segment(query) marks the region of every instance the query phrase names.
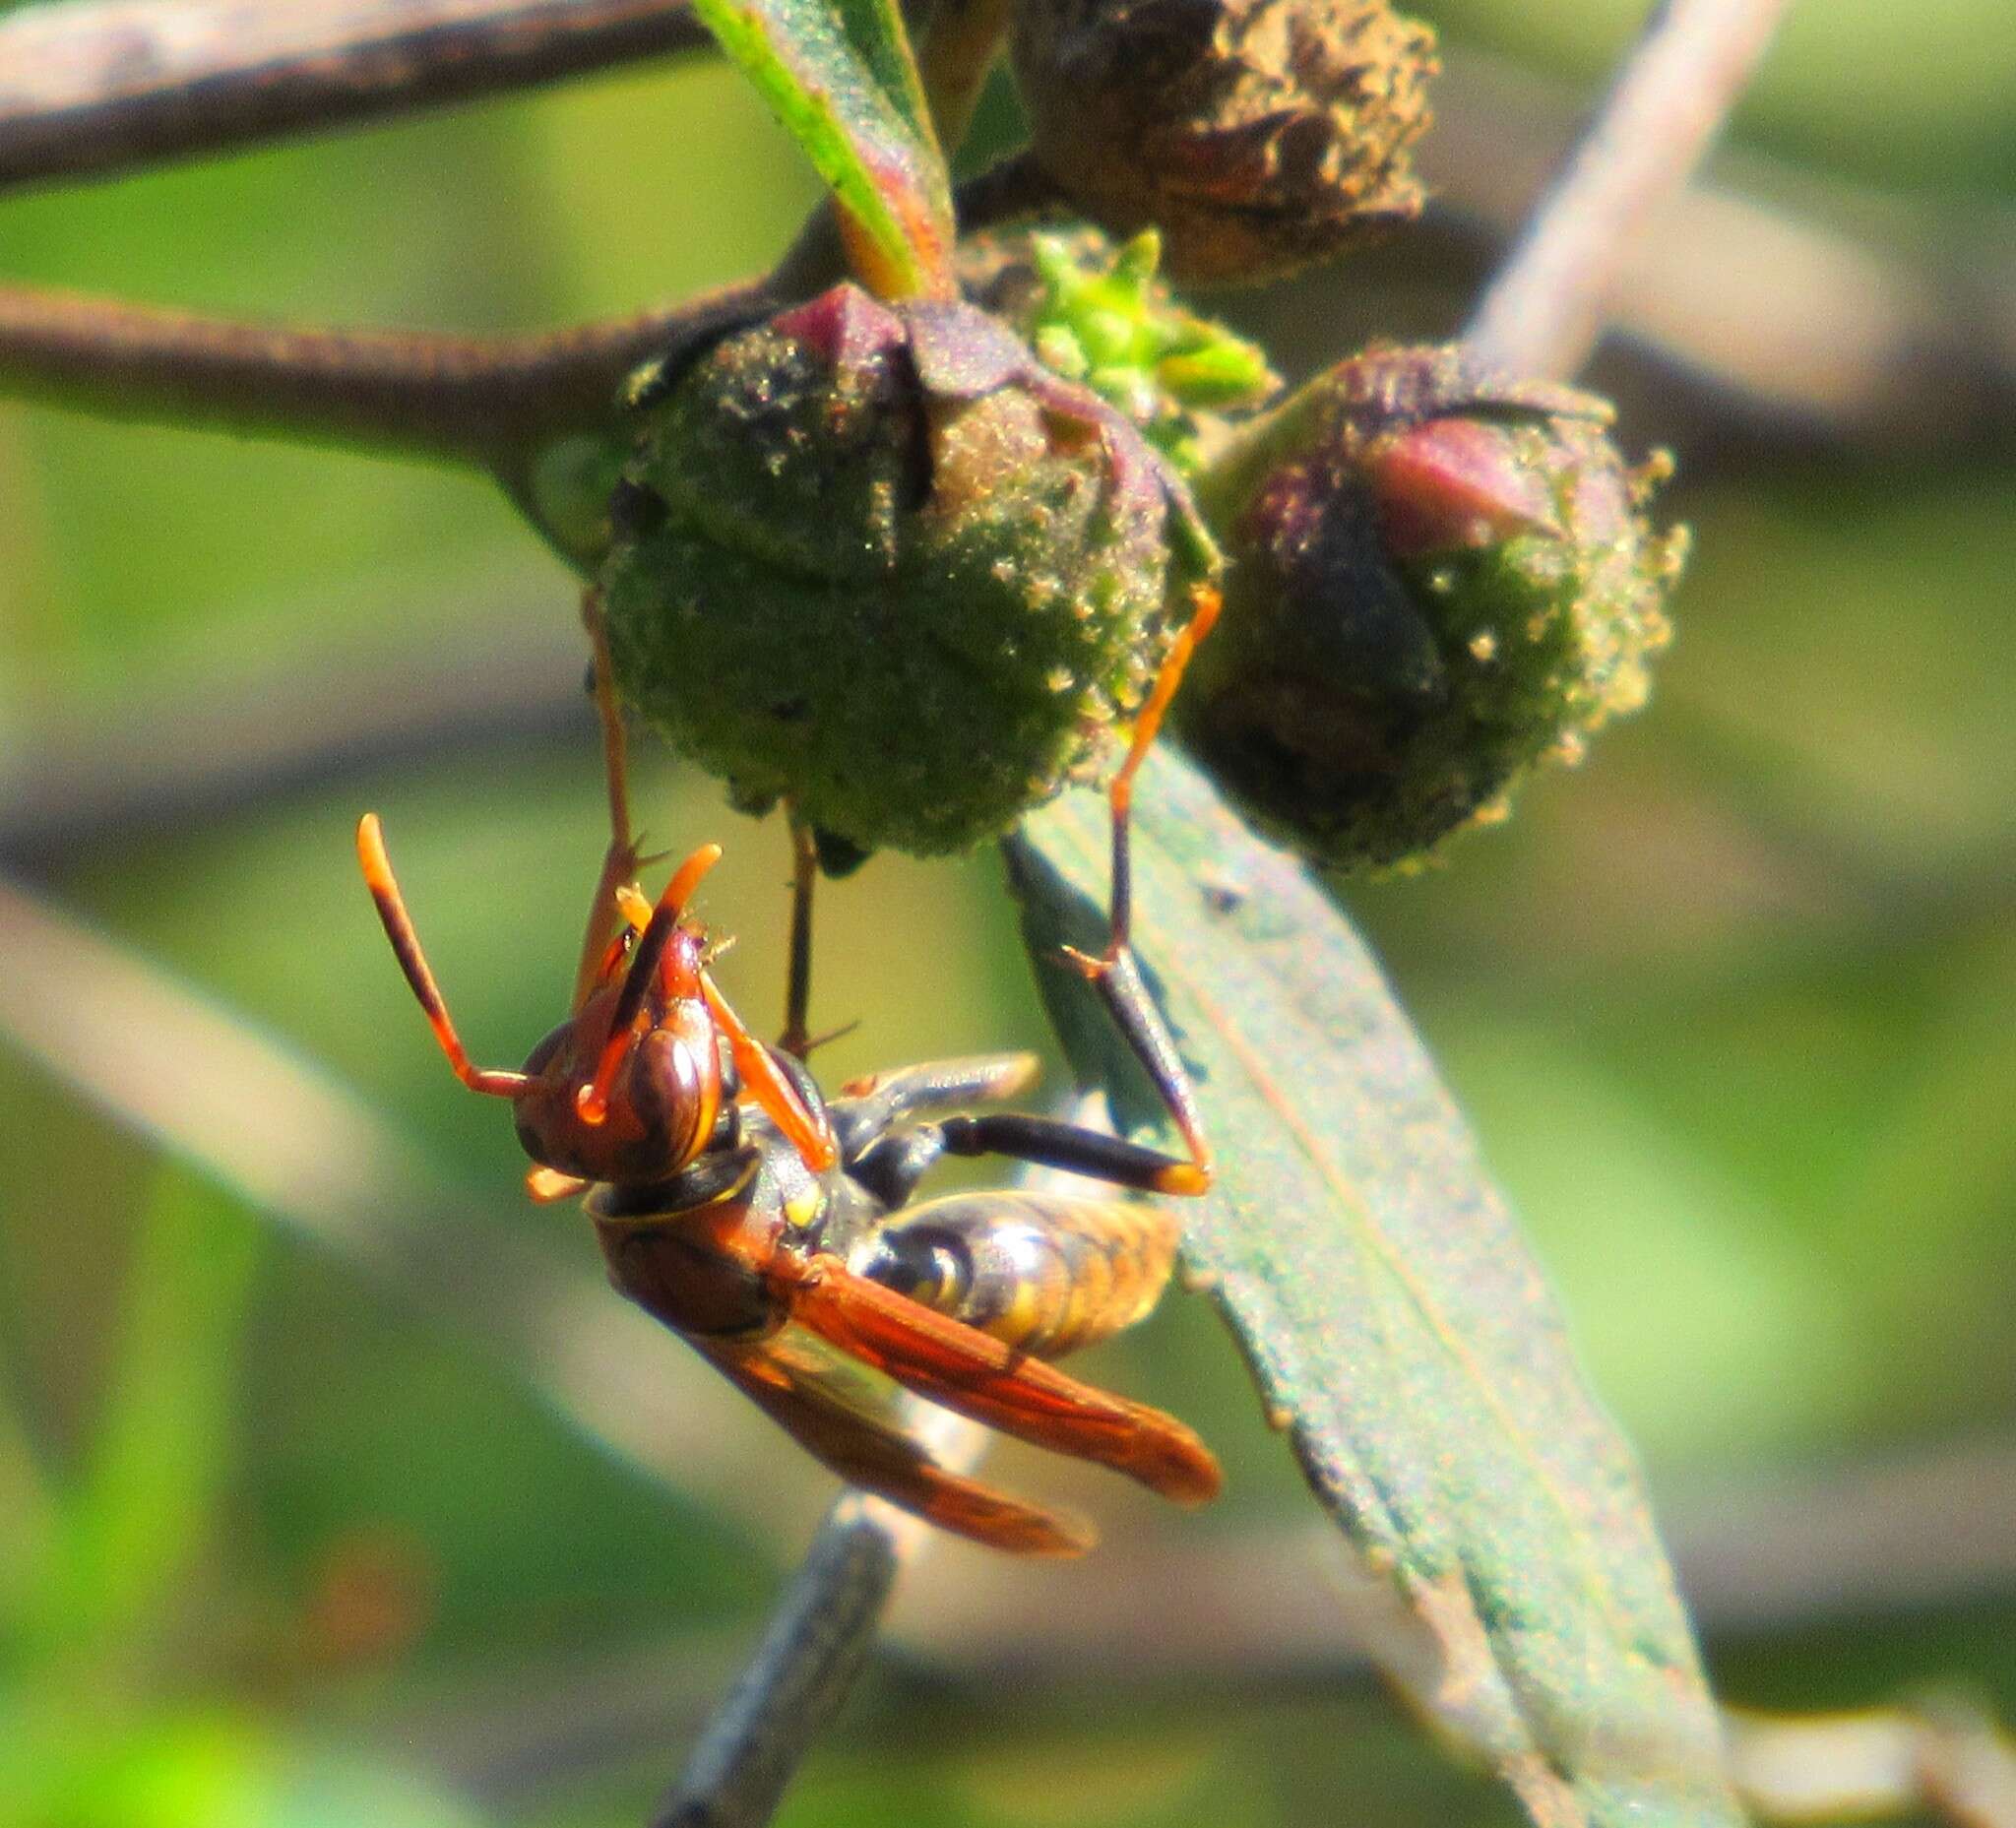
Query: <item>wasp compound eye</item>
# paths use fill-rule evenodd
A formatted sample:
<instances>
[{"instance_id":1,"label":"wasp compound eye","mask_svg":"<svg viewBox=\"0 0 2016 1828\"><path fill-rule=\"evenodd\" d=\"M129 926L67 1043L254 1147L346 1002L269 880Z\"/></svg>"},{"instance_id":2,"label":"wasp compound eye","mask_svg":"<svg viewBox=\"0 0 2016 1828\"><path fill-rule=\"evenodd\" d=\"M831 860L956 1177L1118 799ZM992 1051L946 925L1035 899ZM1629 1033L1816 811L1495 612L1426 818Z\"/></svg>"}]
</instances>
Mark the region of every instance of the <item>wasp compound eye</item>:
<instances>
[{"instance_id":1,"label":"wasp compound eye","mask_svg":"<svg viewBox=\"0 0 2016 1828\"><path fill-rule=\"evenodd\" d=\"M620 694L752 809L788 796L827 841L935 854L993 837L1106 752L1108 730L1137 707L1175 635L1167 585L1171 474L1125 417L1093 393L1051 373L1002 325L968 304L885 305L848 284L718 345L642 416L628 481L663 508L623 518L601 581L614 675Z\"/></svg>"},{"instance_id":2,"label":"wasp compound eye","mask_svg":"<svg viewBox=\"0 0 2016 1828\"><path fill-rule=\"evenodd\" d=\"M1419 856L1456 830L1501 816L1508 788L1536 763L1578 760L1589 731L1645 702L1651 660L1670 637L1664 605L1684 556L1684 530L1654 531L1645 507L1665 461L1629 470L1609 438L1606 403L1574 390L1483 375L1456 348L1386 348L1344 362L1254 426L1199 483L1201 497L1228 540L1227 603L1219 633L1201 651L1175 712L1184 737L1254 820L1330 868L1392 865Z\"/></svg>"},{"instance_id":3,"label":"wasp compound eye","mask_svg":"<svg viewBox=\"0 0 2016 1828\"><path fill-rule=\"evenodd\" d=\"M1179 283L1259 283L1343 250L1418 213L1422 197L1410 167L1410 148L1429 122L1424 89L1437 70L1432 32L1374 0L1017 0L1011 49L1038 163L1075 209L1117 234L1157 225L1166 237L1167 269Z\"/></svg>"}]
</instances>

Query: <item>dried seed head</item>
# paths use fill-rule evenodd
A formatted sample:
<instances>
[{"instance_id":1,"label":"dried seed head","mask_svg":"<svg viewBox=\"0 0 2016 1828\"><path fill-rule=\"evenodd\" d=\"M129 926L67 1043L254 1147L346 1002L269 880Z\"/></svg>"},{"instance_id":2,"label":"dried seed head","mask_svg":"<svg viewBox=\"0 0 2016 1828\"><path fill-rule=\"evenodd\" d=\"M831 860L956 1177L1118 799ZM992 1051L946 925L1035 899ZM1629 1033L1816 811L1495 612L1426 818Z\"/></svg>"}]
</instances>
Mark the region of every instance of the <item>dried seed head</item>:
<instances>
[{"instance_id":1,"label":"dried seed head","mask_svg":"<svg viewBox=\"0 0 2016 1828\"><path fill-rule=\"evenodd\" d=\"M1179 283L1259 283L1343 250L1418 212L1421 195L1410 169L1409 149L1428 123L1424 86L1437 69L1432 32L1377 0L1019 0L1011 50L1039 162L1079 211L1118 234L1156 225L1164 234L1169 275Z\"/></svg>"},{"instance_id":2,"label":"dried seed head","mask_svg":"<svg viewBox=\"0 0 2016 1828\"><path fill-rule=\"evenodd\" d=\"M1649 660L1670 637L1664 604L1684 553L1682 531L1654 532L1643 507L1665 465L1627 470L1607 434L1608 406L1571 388L1506 382L1476 370L1458 348L1376 348L1340 365L1261 422L1199 484L1204 503L1228 540L1228 610L1177 704L1186 738L1254 818L1331 868L1393 864L1421 854L1457 828L1502 817L1506 790L1536 762L1578 760L1587 732L1646 700Z\"/></svg>"},{"instance_id":3,"label":"dried seed head","mask_svg":"<svg viewBox=\"0 0 2016 1828\"><path fill-rule=\"evenodd\" d=\"M1001 325L968 304L884 305L847 284L716 346L648 406L618 503L616 538L602 576L618 690L683 751L727 781L738 803L758 808L788 796L831 842L933 854L979 843L1102 758L1110 726L1139 701L1173 633L1164 605L1171 500L1187 501L1168 470L1111 407L1042 368Z\"/></svg>"}]
</instances>

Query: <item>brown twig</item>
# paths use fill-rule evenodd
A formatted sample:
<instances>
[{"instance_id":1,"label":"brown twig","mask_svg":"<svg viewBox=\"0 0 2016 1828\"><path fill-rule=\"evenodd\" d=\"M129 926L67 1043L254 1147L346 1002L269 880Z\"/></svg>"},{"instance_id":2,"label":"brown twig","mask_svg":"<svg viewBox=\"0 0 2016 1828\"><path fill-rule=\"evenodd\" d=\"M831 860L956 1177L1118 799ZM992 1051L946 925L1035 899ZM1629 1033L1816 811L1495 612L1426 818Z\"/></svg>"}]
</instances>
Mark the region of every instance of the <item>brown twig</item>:
<instances>
[{"instance_id":1,"label":"brown twig","mask_svg":"<svg viewBox=\"0 0 2016 1828\"><path fill-rule=\"evenodd\" d=\"M318 0L312 5L277 6L263 0L87 0L27 8L0 23L0 188L117 174L156 163L535 86L709 41L682 0Z\"/></svg>"},{"instance_id":2,"label":"brown twig","mask_svg":"<svg viewBox=\"0 0 2016 1828\"><path fill-rule=\"evenodd\" d=\"M756 1653L705 1728L678 1781L653 1817L654 1828L748 1828L768 1821L803 1755L849 1692L865 1658L898 1571L897 1538L884 1519L871 1513L869 1501L850 1493L838 1502L775 1608Z\"/></svg>"},{"instance_id":3,"label":"brown twig","mask_svg":"<svg viewBox=\"0 0 2016 1828\"><path fill-rule=\"evenodd\" d=\"M1569 376L1592 348L1618 270L1633 235L1654 206L1680 188L1722 124L1772 35L1788 0L1662 0L1549 191L1472 314L1464 339L1487 361L1522 375Z\"/></svg>"},{"instance_id":4,"label":"brown twig","mask_svg":"<svg viewBox=\"0 0 2016 1828\"><path fill-rule=\"evenodd\" d=\"M617 384L642 361L687 340L760 314L766 292L754 284L724 287L682 304L537 336L468 338L419 333L291 328L216 319L63 291L0 285L0 391L105 415L198 424L305 440L325 439L485 468L507 467L545 435L598 424L609 413Z\"/></svg>"},{"instance_id":5,"label":"brown twig","mask_svg":"<svg viewBox=\"0 0 2016 1828\"><path fill-rule=\"evenodd\" d=\"M701 1733L677 1781L653 1816L653 1828L759 1828L770 1821L793 1774L848 1696L860 1673L901 1571L924 1555L934 1537L928 1527L872 1497L850 1491L836 1502L775 1608L756 1652ZM984 1444L984 1431L941 1411L920 1416L914 1428L942 1461L964 1468L977 1460Z\"/></svg>"}]
</instances>

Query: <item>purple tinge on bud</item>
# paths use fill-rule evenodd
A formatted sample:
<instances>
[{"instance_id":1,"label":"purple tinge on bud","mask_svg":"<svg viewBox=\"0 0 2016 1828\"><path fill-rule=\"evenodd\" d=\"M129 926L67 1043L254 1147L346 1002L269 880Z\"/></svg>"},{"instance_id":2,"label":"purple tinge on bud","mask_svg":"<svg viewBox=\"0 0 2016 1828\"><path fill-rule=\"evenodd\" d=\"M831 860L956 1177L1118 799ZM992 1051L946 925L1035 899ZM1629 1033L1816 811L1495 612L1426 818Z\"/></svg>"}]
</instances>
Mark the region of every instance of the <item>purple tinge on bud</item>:
<instances>
[{"instance_id":1,"label":"purple tinge on bud","mask_svg":"<svg viewBox=\"0 0 2016 1828\"><path fill-rule=\"evenodd\" d=\"M998 322L965 303L884 304L846 284L718 344L653 400L626 474L629 507L601 577L618 689L680 749L726 779L738 802L756 807L787 797L823 833L863 851L888 846L928 853L961 849L993 835L1105 754L1109 730L1138 702L1174 634L1167 535L1188 494L1128 422L1096 395L1049 372Z\"/></svg>"},{"instance_id":2,"label":"purple tinge on bud","mask_svg":"<svg viewBox=\"0 0 2016 1828\"><path fill-rule=\"evenodd\" d=\"M1607 436L1608 407L1594 397L1547 384L1510 383L1479 370L1460 348L1375 348L1333 369L1255 426L1198 484L1207 512L1229 533L1226 618L1200 654L1177 710L1187 738L1255 819L1333 867L1392 864L1423 853L1450 832L1501 812L1507 788L1539 760L1578 758L1587 731L1645 700L1649 660L1670 638L1664 604L1684 549L1679 532L1655 533L1643 510L1662 465L1627 470Z\"/></svg>"},{"instance_id":3,"label":"purple tinge on bud","mask_svg":"<svg viewBox=\"0 0 2016 1828\"><path fill-rule=\"evenodd\" d=\"M1382 545L1389 559L1404 560L1460 547L1480 547L1524 534L1563 536L1545 475L1523 463L1500 427L1465 418L1437 418L1376 438L1364 451L1358 466L1374 500Z\"/></svg>"},{"instance_id":4,"label":"purple tinge on bud","mask_svg":"<svg viewBox=\"0 0 2016 1828\"><path fill-rule=\"evenodd\" d=\"M778 336L800 345L840 375L851 375L903 348L907 339L903 319L855 285L844 284L772 318L770 327Z\"/></svg>"}]
</instances>

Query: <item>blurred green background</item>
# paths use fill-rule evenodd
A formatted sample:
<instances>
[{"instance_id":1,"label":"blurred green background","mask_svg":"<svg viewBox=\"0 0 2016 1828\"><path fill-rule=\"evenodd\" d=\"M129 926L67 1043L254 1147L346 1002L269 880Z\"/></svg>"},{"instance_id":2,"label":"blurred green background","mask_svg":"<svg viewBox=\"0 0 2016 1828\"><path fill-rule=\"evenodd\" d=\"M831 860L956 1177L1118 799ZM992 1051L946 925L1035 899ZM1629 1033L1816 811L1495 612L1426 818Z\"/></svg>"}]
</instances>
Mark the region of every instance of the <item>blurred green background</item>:
<instances>
[{"instance_id":1,"label":"blurred green background","mask_svg":"<svg viewBox=\"0 0 2016 1828\"><path fill-rule=\"evenodd\" d=\"M277 1197L247 1201L120 1127L0 1038L0 1823L636 1824L748 1645L829 1487L669 1339L623 1358L683 1421L667 1484L595 1446L528 1391L478 1275L454 1318L273 1217L285 1206L428 1200L586 1288L596 1255L573 1208L529 1210L504 1114L459 1090L429 1044L355 878L349 828L367 805L384 814L419 928L477 1057L512 1063L560 1010L603 831L590 718L550 689L581 666L571 583L483 480L389 463L0 406L0 867L359 1100L419 1166L384 1167L307 1118ZM1670 502L1699 539L1654 706L1434 871L1351 892L1561 1287L1594 1378L1651 1463L1728 1700L1807 1709L1949 1688L2016 1716L2016 1557L1984 1522L2016 1512L2016 651L2006 637L2016 539L2009 439L1897 454L1805 437L1688 455ZM1043 1623L1140 1585L1139 1613L1167 1607L1155 1557L1214 1554L1256 1584L1313 1514L1209 1314L1176 1301L1087 1369L1184 1413L1226 1453L1232 1489L1208 1516L1174 1519L1051 1463L1003 1458L1011 1479L1090 1504L1112 1545L1013 1595L1032 1661L1011 1683L946 1647L997 1583L982 1551L941 1546L872 1675L786 1803L786 1824L1285 1824L1511 1820L1491 1787L1444 1765L1364 1679L1264 1658L1185 1677L1180 1657L1041 1656ZM813 201L812 179L732 76L692 62L108 185L0 200L0 275L223 312L433 327L531 328L633 308L766 265ZM2003 0L1837 4L1796 9L1736 128L1794 177L1880 189L1924 246L2010 245L2016 54ZM887 856L823 895L814 1025L860 1024L819 1058L827 1078L909 1057L1045 1042L992 859L933 868ZM646 752L639 790L649 837L729 845L706 911L741 938L722 973L745 1011L781 1004L785 840L725 814L714 787ZM1590 82L1625 41L1639 8L1614 0L1531 9L1458 0L1430 12L1449 36ZM0 984L110 1069L152 1057L138 1006L8 927ZM609 1294L527 1321L560 1377L603 1375L591 1344L621 1312ZM288 1087L252 1073L234 1084L248 1133L286 1123ZM172 816L119 817L121 783L182 783ZM1672 437L1654 398L1623 428L1638 447ZM144 1069L168 1103L205 1061Z\"/></svg>"}]
</instances>

